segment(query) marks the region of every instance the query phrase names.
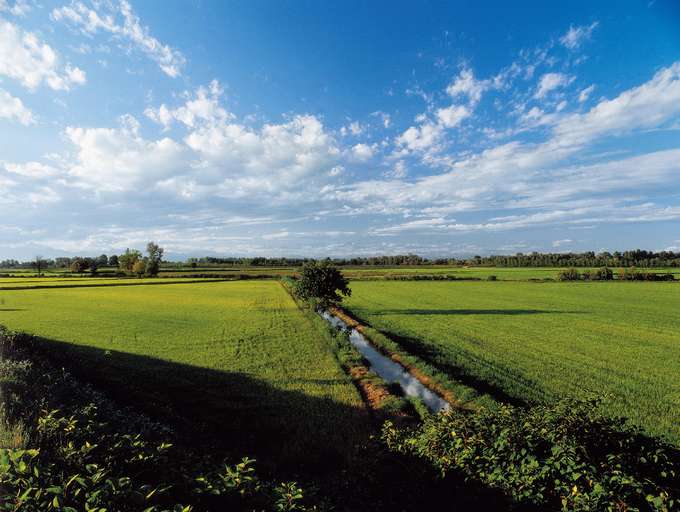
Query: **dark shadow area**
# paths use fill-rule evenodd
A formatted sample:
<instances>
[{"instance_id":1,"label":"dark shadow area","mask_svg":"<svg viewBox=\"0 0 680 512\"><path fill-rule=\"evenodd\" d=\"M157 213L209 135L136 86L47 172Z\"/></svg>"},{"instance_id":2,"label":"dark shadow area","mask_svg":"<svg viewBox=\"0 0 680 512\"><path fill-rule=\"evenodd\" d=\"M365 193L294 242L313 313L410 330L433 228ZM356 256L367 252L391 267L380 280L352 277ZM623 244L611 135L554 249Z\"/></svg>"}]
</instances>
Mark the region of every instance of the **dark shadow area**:
<instances>
[{"instance_id":1,"label":"dark shadow area","mask_svg":"<svg viewBox=\"0 0 680 512\"><path fill-rule=\"evenodd\" d=\"M39 354L68 369L79 380L89 382L120 403L134 407L142 412L173 426L178 432L182 440L193 448L210 452L219 451L233 457L253 456L271 464L271 470L313 474L325 468L342 465L353 446L366 440L371 430L370 419L365 409L347 406L328 398L310 396L298 391L285 390L243 373L222 371L112 350L107 350L41 338L33 342Z\"/></svg>"},{"instance_id":2,"label":"dark shadow area","mask_svg":"<svg viewBox=\"0 0 680 512\"><path fill-rule=\"evenodd\" d=\"M121 405L131 408L170 425L177 431L177 444L219 461L225 458L234 461L243 456L255 457L261 472L280 480L297 480L308 488L316 488L316 494L334 505L334 510L404 510L434 510L445 504L454 509L508 510L509 501L496 491L464 481L462 477L442 480L426 462L389 453L381 444L370 436L378 431L366 409L344 405L329 399L311 396L298 391L284 390L243 373L220 371L139 355L26 336L22 341L36 357L47 360L58 372L62 366L81 382L91 384Z\"/></svg>"},{"instance_id":3,"label":"dark shadow area","mask_svg":"<svg viewBox=\"0 0 680 512\"><path fill-rule=\"evenodd\" d=\"M0 308L0 312L13 312L22 311L26 311L26 309L24 308Z\"/></svg>"},{"instance_id":4,"label":"dark shadow area","mask_svg":"<svg viewBox=\"0 0 680 512\"><path fill-rule=\"evenodd\" d=\"M582 313L582 311L548 310L530 309L392 309L378 312L372 312L372 314L377 316L390 315L458 315L520 315L543 314L571 314Z\"/></svg>"}]
</instances>

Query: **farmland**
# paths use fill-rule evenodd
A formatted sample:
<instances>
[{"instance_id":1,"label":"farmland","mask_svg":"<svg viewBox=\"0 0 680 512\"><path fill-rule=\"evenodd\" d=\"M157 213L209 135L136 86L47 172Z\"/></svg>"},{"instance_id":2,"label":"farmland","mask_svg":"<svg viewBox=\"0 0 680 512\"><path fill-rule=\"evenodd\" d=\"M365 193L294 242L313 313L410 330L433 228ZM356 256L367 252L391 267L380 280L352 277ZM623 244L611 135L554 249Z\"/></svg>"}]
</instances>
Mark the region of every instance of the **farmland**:
<instances>
[{"instance_id":1,"label":"farmland","mask_svg":"<svg viewBox=\"0 0 680 512\"><path fill-rule=\"evenodd\" d=\"M170 418L201 442L203 431L211 442L218 440L227 452L236 455L264 455L275 464L281 461L297 469L302 457L307 465L339 456L365 432L365 412L360 396L337 363L322 330L309 322L278 282L266 281L196 283L186 282L156 286L114 286L0 290L0 325L45 337L46 352L114 396L133 403L147 413Z\"/></svg>"},{"instance_id":2,"label":"farmland","mask_svg":"<svg viewBox=\"0 0 680 512\"><path fill-rule=\"evenodd\" d=\"M603 406L608 414L626 416L652 434L667 436L676 443L680 442L680 342L680 288L675 284L624 283L428 282L353 281L353 295L347 302L347 308L358 318L396 340L402 348L434 367L465 382L483 385L500 397L529 402L540 402L567 395L578 396L587 391L611 394L610 398Z\"/></svg>"}]
</instances>

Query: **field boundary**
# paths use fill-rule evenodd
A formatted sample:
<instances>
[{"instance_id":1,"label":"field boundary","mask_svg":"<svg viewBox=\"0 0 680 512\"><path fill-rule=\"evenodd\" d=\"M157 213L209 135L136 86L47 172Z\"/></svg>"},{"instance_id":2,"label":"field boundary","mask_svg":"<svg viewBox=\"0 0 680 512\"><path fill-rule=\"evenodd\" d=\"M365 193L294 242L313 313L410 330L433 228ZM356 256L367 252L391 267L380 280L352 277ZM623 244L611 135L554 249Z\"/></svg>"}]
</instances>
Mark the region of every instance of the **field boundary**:
<instances>
[{"instance_id":1,"label":"field boundary","mask_svg":"<svg viewBox=\"0 0 680 512\"><path fill-rule=\"evenodd\" d=\"M473 386L452 378L429 363L410 353L401 347L399 343L381 331L363 323L361 319L344 308L334 308L333 313L352 327L358 330L377 350L402 366L426 387L446 400L455 408L463 410L478 410L489 407L494 408L505 401L496 398L491 394L482 391ZM465 399L460 398L465 395Z\"/></svg>"},{"instance_id":2,"label":"field boundary","mask_svg":"<svg viewBox=\"0 0 680 512\"><path fill-rule=\"evenodd\" d=\"M391 414L385 411L385 407L389 401L400 402L405 399L392 393L390 384L369 369L363 357L349 341L345 340L339 347L331 347L335 358L338 364L354 385L361 397L369 414L381 423L387 419L401 423L419 415L421 411L417 410L405 412L401 411ZM323 326L328 333L331 328L322 318L303 306L284 282L280 281L281 286L291 298L301 312L313 327L321 331L321 326L318 322L323 322ZM338 353L342 350L349 351L350 355L344 358Z\"/></svg>"}]
</instances>

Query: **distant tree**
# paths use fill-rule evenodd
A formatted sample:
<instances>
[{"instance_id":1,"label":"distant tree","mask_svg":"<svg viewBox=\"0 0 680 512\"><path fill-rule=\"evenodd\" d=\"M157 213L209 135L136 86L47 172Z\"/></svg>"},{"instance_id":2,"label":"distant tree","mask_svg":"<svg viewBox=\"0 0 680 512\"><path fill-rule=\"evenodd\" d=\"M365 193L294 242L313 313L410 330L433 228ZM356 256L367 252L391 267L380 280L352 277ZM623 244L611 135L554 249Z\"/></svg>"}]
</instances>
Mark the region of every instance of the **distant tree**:
<instances>
[{"instance_id":1,"label":"distant tree","mask_svg":"<svg viewBox=\"0 0 680 512\"><path fill-rule=\"evenodd\" d=\"M107 265L108 263L108 258L106 254L102 254L96 258L96 263L97 267L102 267Z\"/></svg>"},{"instance_id":2,"label":"distant tree","mask_svg":"<svg viewBox=\"0 0 680 512\"><path fill-rule=\"evenodd\" d=\"M79 258L74 258L71 262L70 267L69 267L72 273L80 273L84 271L86 267L86 264L83 259Z\"/></svg>"},{"instance_id":3,"label":"distant tree","mask_svg":"<svg viewBox=\"0 0 680 512\"><path fill-rule=\"evenodd\" d=\"M92 275L96 274L99 267L99 264L100 258L90 258L88 262L88 267Z\"/></svg>"},{"instance_id":4,"label":"distant tree","mask_svg":"<svg viewBox=\"0 0 680 512\"><path fill-rule=\"evenodd\" d=\"M125 253L119 256L118 259L119 268L124 271L129 272L133 272L133 268L136 263L141 260L141 255L140 251L136 250L131 250L128 248Z\"/></svg>"},{"instance_id":5,"label":"distant tree","mask_svg":"<svg viewBox=\"0 0 680 512\"><path fill-rule=\"evenodd\" d=\"M42 271L47 265L47 261L40 255L36 255L32 263L32 265L36 270L39 277L42 273Z\"/></svg>"},{"instance_id":6,"label":"distant tree","mask_svg":"<svg viewBox=\"0 0 680 512\"><path fill-rule=\"evenodd\" d=\"M143 260L139 260L134 263L132 270L132 272L140 278L143 276L146 270L146 264Z\"/></svg>"},{"instance_id":7,"label":"distant tree","mask_svg":"<svg viewBox=\"0 0 680 512\"><path fill-rule=\"evenodd\" d=\"M160 265L162 261L164 249L152 241L147 244L147 252L148 256L145 258L146 266L146 274L150 276L156 276L160 269Z\"/></svg>"},{"instance_id":8,"label":"distant tree","mask_svg":"<svg viewBox=\"0 0 680 512\"><path fill-rule=\"evenodd\" d=\"M351 291L348 285L348 281L338 269L328 259L321 262L311 261L306 263L302 266L300 278L296 281L294 288L294 293L300 298L308 302L315 302L319 307L324 308L338 304L343 300L343 296L351 296Z\"/></svg>"},{"instance_id":9,"label":"distant tree","mask_svg":"<svg viewBox=\"0 0 680 512\"><path fill-rule=\"evenodd\" d=\"M581 277L581 276L577 269L572 267L568 269L562 270L558 275L558 280L563 281L578 281Z\"/></svg>"},{"instance_id":10,"label":"distant tree","mask_svg":"<svg viewBox=\"0 0 680 512\"><path fill-rule=\"evenodd\" d=\"M108 265L113 267L117 267L119 264L118 256L116 255L111 255L108 259Z\"/></svg>"},{"instance_id":11,"label":"distant tree","mask_svg":"<svg viewBox=\"0 0 680 512\"><path fill-rule=\"evenodd\" d=\"M69 268L71 264L71 258L65 257L59 257L55 259L55 266L59 268Z\"/></svg>"}]
</instances>

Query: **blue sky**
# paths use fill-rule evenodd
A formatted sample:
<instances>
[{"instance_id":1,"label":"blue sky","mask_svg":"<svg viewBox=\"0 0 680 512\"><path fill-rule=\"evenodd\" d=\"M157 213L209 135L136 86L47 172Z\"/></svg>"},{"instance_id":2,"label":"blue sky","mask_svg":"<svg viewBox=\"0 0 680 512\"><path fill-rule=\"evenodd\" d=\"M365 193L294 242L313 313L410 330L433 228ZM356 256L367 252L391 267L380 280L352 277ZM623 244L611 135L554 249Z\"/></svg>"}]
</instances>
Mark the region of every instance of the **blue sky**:
<instances>
[{"instance_id":1,"label":"blue sky","mask_svg":"<svg viewBox=\"0 0 680 512\"><path fill-rule=\"evenodd\" d=\"M462 2L157 2L0 0L0 258L111 253L157 240L173 258L209 254L246 255L339 256L414 252L428 256L550 251L617 250L636 248L680 250L680 4L672 1L630 2Z\"/></svg>"}]
</instances>

